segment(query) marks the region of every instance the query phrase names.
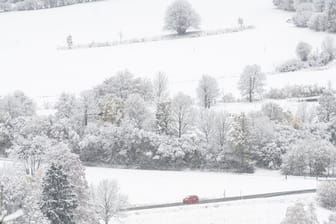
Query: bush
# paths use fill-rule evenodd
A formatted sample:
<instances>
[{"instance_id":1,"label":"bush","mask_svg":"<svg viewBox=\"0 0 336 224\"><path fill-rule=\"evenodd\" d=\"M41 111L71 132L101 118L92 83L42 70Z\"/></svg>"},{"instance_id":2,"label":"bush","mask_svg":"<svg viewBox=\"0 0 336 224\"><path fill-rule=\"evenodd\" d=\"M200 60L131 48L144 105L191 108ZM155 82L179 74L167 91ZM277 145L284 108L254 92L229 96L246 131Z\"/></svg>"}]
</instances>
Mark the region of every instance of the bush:
<instances>
[{"instance_id":1,"label":"bush","mask_svg":"<svg viewBox=\"0 0 336 224\"><path fill-rule=\"evenodd\" d=\"M321 206L322 206L329 209L335 209L336 207L336 181L325 181L320 184L317 190L318 201L320 202Z\"/></svg>"},{"instance_id":2,"label":"bush","mask_svg":"<svg viewBox=\"0 0 336 224\"><path fill-rule=\"evenodd\" d=\"M301 61L307 61L312 49L312 46L309 44L305 42L302 42L298 43L296 50L297 55Z\"/></svg>"},{"instance_id":3,"label":"bush","mask_svg":"<svg viewBox=\"0 0 336 224\"><path fill-rule=\"evenodd\" d=\"M180 35L185 34L186 32L189 28L193 28L198 29L200 24L200 17L195 10L194 10L189 2L185 0L177 0L171 4L168 8L166 12L165 20L165 24L164 29L169 30L175 31Z\"/></svg>"},{"instance_id":4,"label":"bush","mask_svg":"<svg viewBox=\"0 0 336 224\"><path fill-rule=\"evenodd\" d=\"M327 17L325 13L316 13L312 15L307 23L307 26L311 29L317 31L326 31L327 29Z\"/></svg>"},{"instance_id":5,"label":"bush","mask_svg":"<svg viewBox=\"0 0 336 224\"><path fill-rule=\"evenodd\" d=\"M311 67L318 67L327 65L331 60L331 57L329 53L325 51L324 51L320 53L318 52L316 52L310 55L309 54L308 61L308 65Z\"/></svg>"},{"instance_id":6,"label":"bush","mask_svg":"<svg viewBox=\"0 0 336 224\"><path fill-rule=\"evenodd\" d=\"M277 72L285 73L286 72L291 72L300 70L304 68L304 63L302 61L295 59L291 59L293 60L289 60L278 66L276 69Z\"/></svg>"}]
</instances>

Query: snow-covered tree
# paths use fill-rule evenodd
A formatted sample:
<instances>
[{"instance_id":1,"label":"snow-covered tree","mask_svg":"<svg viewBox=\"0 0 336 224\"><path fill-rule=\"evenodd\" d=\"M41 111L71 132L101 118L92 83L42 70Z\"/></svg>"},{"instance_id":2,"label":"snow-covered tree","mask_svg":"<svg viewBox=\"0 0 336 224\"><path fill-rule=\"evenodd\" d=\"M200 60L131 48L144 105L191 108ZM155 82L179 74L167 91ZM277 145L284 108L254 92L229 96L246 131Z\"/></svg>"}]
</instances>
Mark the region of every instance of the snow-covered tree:
<instances>
[{"instance_id":1,"label":"snow-covered tree","mask_svg":"<svg viewBox=\"0 0 336 224\"><path fill-rule=\"evenodd\" d=\"M279 8L280 9L288 11L295 11L294 2L294 0L273 0L273 4Z\"/></svg>"},{"instance_id":2,"label":"snow-covered tree","mask_svg":"<svg viewBox=\"0 0 336 224\"><path fill-rule=\"evenodd\" d=\"M151 118L151 114L146 104L146 103L140 95L136 94L129 96L125 103L125 107L124 111L125 115L125 119L137 128L142 129L147 127Z\"/></svg>"},{"instance_id":3,"label":"snow-covered tree","mask_svg":"<svg viewBox=\"0 0 336 224\"><path fill-rule=\"evenodd\" d=\"M214 132L215 132L214 137L216 144L220 146L221 150L227 143L227 136L229 129L230 126L229 121L229 114L225 112L219 112L215 114L214 129L215 129Z\"/></svg>"},{"instance_id":4,"label":"snow-covered tree","mask_svg":"<svg viewBox=\"0 0 336 224\"><path fill-rule=\"evenodd\" d=\"M142 96L146 102L152 100L153 90L150 80L139 78L135 78L133 74L127 70L124 71L120 71L110 78L106 80L100 85L95 88L96 96L99 98L108 95L114 98L118 98L122 100L126 100L130 95L134 94L138 94Z\"/></svg>"},{"instance_id":5,"label":"snow-covered tree","mask_svg":"<svg viewBox=\"0 0 336 224\"><path fill-rule=\"evenodd\" d=\"M325 8L325 12L327 16L327 30L330 32L336 32L336 1L332 0L326 0Z\"/></svg>"},{"instance_id":6,"label":"snow-covered tree","mask_svg":"<svg viewBox=\"0 0 336 224\"><path fill-rule=\"evenodd\" d=\"M197 93L199 100L200 104L205 108L209 108L208 109L216 103L216 98L218 97L219 93L219 89L218 84L216 79L212 77L207 75L203 75L199 82L197 89Z\"/></svg>"},{"instance_id":7,"label":"snow-covered tree","mask_svg":"<svg viewBox=\"0 0 336 224\"><path fill-rule=\"evenodd\" d=\"M75 224L74 214L74 210L77 208L78 204L77 198L73 188L68 179L68 177L64 171L62 166L52 163L47 172L43 180L43 189L41 203L41 209L44 215L49 219L51 224Z\"/></svg>"},{"instance_id":8,"label":"snow-covered tree","mask_svg":"<svg viewBox=\"0 0 336 224\"><path fill-rule=\"evenodd\" d=\"M168 83L168 78L166 74L162 72L158 72L155 77L153 81L154 95L154 96L156 103L165 102L169 98Z\"/></svg>"},{"instance_id":9,"label":"snow-covered tree","mask_svg":"<svg viewBox=\"0 0 336 224\"><path fill-rule=\"evenodd\" d=\"M323 12L325 9L326 0L313 0L314 8L316 12Z\"/></svg>"},{"instance_id":10,"label":"snow-covered tree","mask_svg":"<svg viewBox=\"0 0 336 224\"><path fill-rule=\"evenodd\" d=\"M201 20L199 14L193 9L191 4L188 1L184 0L175 0L167 9L164 22L165 24L164 29L174 31L181 35L185 34L189 28L199 29L200 21Z\"/></svg>"},{"instance_id":11,"label":"snow-covered tree","mask_svg":"<svg viewBox=\"0 0 336 224\"><path fill-rule=\"evenodd\" d=\"M287 208L286 215L284 219L281 223L282 224L319 224L316 213L315 208L312 203L307 206L300 202L296 202L295 204Z\"/></svg>"},{"instance_id":12,"label":"snow-covered tree","mask_svg":"<svg viewBox=\"0 0 336 224\"><path fill-rule=\"evenodd\" d=\"M22 214L15 219L15 224L33 224L37 223L42 224L48 224L50 223L47 219L42 213L39 206L41 193L42 192L41 185L41 180L40 175L33 176L28 176L23 172L22 166L12 165L4 167L0 170L0 212L5 211L9 214L15 213L21 210Z\"/></svg>"},{"instance_id":13,"label":"snow-covered tree","mask_svg":"<svg viewBox=\"0 0 336 224\"><path fill-rule=\"evenodd\" d=\"M73 46L73 40L72 35L68 35L66 39L68 49L71 49Z\"/></svg>"},{"instance_id":14,"label":"snow-covered tree","mask_svg":"<svg viewBox=\"0 0 336 224\"><path fill-rule=\"evenodd\" d=\"M94 192L95 192L94 197L94 201L99 218L103 221L104 224L109 224L111 219L117 217L119 214L120 210L126 207L127 205L127 197L120 192L120 189L116 181L113 181L105 179L105 180L100 181Z\"/></svg>"},{"instance_id":15,"label":"snow-covered tree","mask_svg":"<svg viewBox=\"0 0 336 224\"><path fill-rule=\"evenodd\" d=\"M71 118L76 112L77 103L75 95L70 94L62 93L59 98L55 105L56 113L56 117L61 118Z\"/></svg>"},{"instance_id":16,"label":"snow-covered tree","mask_svg":"<svg viewBox=\"0 0 336 224\"><path fill-rule=\"evenodd\" d=\"M15 118L21 116L31 116L35 114L36 112L36 107L33 101L33 100L26 96L23 92L19 91L17 91L12 94L8 95L7 95L2 98L0 98L0 111L9 114L11 118Z\"/></svg>"},{"instance_id":17,"label":"snow-covered tree","mask_svg":"<svg viewBox=\"0 0 336 224\"><path fill-rule=\"evenodd\" d=\"M245 114L241 113L243 114L237 115L233 115L230 122L230 127L228 133L228 141L233 151L234 155L236 155L237 156L238 168L240 172L253 172L254 170L253 163L252 165L250 160L249 141L249 135L248 120Z\"/></svg>"},{"instance_id":18,"label":"snow-covered tree","mask_svg":"<svg viewBox=\"0 0 336 224\"><path fill-rule=\"evenodd\" d=\"M109 122L118 126L120 125L124 117L124 104L126 99L118 98L111 95L105 95L104 97L100 98L99 102L99 106L101 113L101 119L106 122Z\"/></svg>"},{"instance_id":19,"label":"snow-covered tree","mask_svg":"<svg viewBox=\"0 0 336 224\"><path fill-rule=\"evenodd\" d=\"M333 93L329 91L325 91L321 97L319 99L319 105L317 109L317 113L320 121L325 122L329 122L335 115L336 117L336 98Z\"/></svg>"},{"instance_id":20,"label":"snow-covered tree","mask_svg":"<svg viewBox=\"0 0 336 224\"><path fill-rule=\"evenodd\" d=\"M326 31L327 29L327 15L323 12L319 12L321 13L315 13L312 15L307 23L307 26L311 29L317 31Z\"/></svg>"},{"instance_id":21,"label":"snow-covered tree","mask_svg":"<svg viewBox=\"0 0 336 224\"><path fill-rule=\"evenodd\" d=\"M326 224L336 224L336 214L333 214L329 216L328 221L328 222L323 223Z\"/></svg>"},{"instance_id":22,"label":"snow-covered tree","mask_svg":"<svg viewBox=\"0 0 336 224\"><path fill-rule=\"evenodd\" d=\"M331 36L329 36L325 38L322 43L321 47L323 52L325 52L330 56L330 60L333 60L335 57L336 52L336 48L334 40Z\"/></svg>"},{"instance_id":23,"label":"snow-covered tree","mask_svg":"<svg viewBox=\"0 0 336 224\"><path fill-rule=\"evenodd\" d=\"M253 102L254 99L257 94L261 95L264 90L263 87L264 87L264 83L266 78L264 73L262 73L260 66L256 65L249 65L245 67L243 72L240 77L239 84L238 82L238 87L240 91L242 96L248 98L249 102Z\"/></svg>"},{"instance_id":24,"label":"snow-covered tree","mask_svg":"<svg viewBox=\"0 0 336 224\"><path fill-rule=\"evenodd\" d=\"M284 120L286 117L285 113L282 108L278 104L271 102L269 103L265 103L262 107L262 113L266 116L271 120L280 122L284 121Z\"/></svg>"},{"instance_id":25,"label":"snow-covered tree","mask_svg":"<svg viewBox=\"0 0 336 224\"><path fill-rule=\"evenodd\" d=\"M93 211L93 205L91 204L90 197L89 188L87 182L85 178L85 169L80 161L79 156L71 152L67 145L60 143L50 148L47 159L48 164L55 164L62 167L62 171L67 177L68 182L72 187L72 189L76 196L77 204L76 208L73 211L73 219L75 223L88 224L96 224L97 220L95 215Z\"/></svg>"},{"instance_id":26,"label":"snow-covered tree","mask_svg":"<svg viewBox=\"0 0 336 224\"><path fill-rule=\"evenodd\" d=\"M293 21L296 26L301 27L307 27L307 24L309 20L313 13L314 8L312 3L301 3L296 6L296 13L294 17L293 16Z\"/></svg>"},{"instance_id":27,"label":"snow-covered tree","mask_svg":"<svg viewBox=\"0 0 336 224\"><path fill-rule=\"evenodd\" d=\"M308 59L308 55L309 56L312 50L312 46L309 44L305 42L299 42L296 48L296 53L300 60L305 61L309 60Z\"/></svg>"},{"instance_id":28,"label":"snow-covered tree","mask_svg":"<svg viewBox=\"0 0 336 224\"><path fill-rule=\"evenodd\" d=\"M10 151L10 156L15 158L23 162L26 172L26 174L34 176L39 168L42 166L42 162L46 161L45 160L45 154L46 156L48 150L51 145L51 140L48 138L44 136L37 136L30 138L24 138L21 136L16 139L15 144L11 150Z\"/></svg>"},{"instance_id":29,"label":"snow-covered tree","mask_svg":"<svg viewBox=\"0 0 336 224\"><path fill-rule=\"evenodd\" d=\"M172 124L172 107L171 102L162 102L157 105L155 116L155 120L156 132L159 134L164 134L169 135L171 134Z\"/></svg>"},{"instance_id":30,"label":"snow-covered tree","mask_svg":"<svg viewBox=\"0 0 336 224\"><path fill-rule=\"evenodd\" d=\"M335 209L336 207L336 181L330 180L332 181L325 181L319 184L317 191L317 199L321 205L322 206L329 209Z\"/></svg>"},{"instance_id":31,"label":"snow-covered tree","mask_svg":"<svg viewBox=\"0 0 336 224\"><path fill-rule=\"evenodd\" d=\"M289 174L296 175L307 175L319 177L327 170L331 162L331 158L335 151L335 147L331 145L331 143L325 140L309 137L312 139L306 139L299 141L293 145L291 150L286 153L283 158L282 170L284 174L289 175Z\"/></svg>"},{"instance_id":32,"label":"snow-covered tree","mask_svg":"<svg viewBox=\"0 0 336 224\"><path fill-rule=\"evenodd\" d=\"M172 103L172 127L177 134L179 138L184 134L189 131L193 122L194 115L193 104L191 97L182 93L179 93L173 98Z\"/></svg>"},{"instance_id":33,"label":"snow-covered tree","mask_svg":"<svg viewBox=\"0 0 336 224\"><path fill-rule=\"evenodd\" d=\"M207 144L211 143L211 139L214 137L215 129L215 112L211 110L206 110L204 109L200 111L197 124L198 130L200 131L201 137L205 140Z\"/></svg>"}]
</instances>

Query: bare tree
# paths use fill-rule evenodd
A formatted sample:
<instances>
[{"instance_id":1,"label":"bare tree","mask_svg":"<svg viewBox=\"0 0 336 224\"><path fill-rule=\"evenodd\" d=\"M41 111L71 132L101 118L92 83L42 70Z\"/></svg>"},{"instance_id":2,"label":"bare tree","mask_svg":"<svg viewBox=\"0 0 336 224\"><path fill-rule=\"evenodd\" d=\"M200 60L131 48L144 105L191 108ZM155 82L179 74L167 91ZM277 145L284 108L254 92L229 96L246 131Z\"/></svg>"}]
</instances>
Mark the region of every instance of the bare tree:
<instances>
[{"instance_id":1,"label":"bare tree","mask_svg":"<svg viewBox=\"0 0 336 224\"><path fill-rule=\"evenodd\" d=\"M168 97L169 93L168 88L168 78L165 73L161 72L157 72L156 76L153 81L154 90L154 94L155 100L157 103L165 101Z\"/></svg>"},{"instance_id":2,"label":"bare tree","mask_svg":"<svg viewBox=\"0 0 336 224\"><path fill-rule=\"evenodd\" d=\"M200 132L203 136L206 142L209 143L215 132L215 113L211 110L203 110L200 112L198 124L198 128Z\"/></svg>"},{"instance_id":3,"label":"bare tree","mask_svg":"<svg viewBox=\"0 0 336 224\"><path fill-rule=\"evenodd\" d=\"M192 109L193 102L190 96L186 95L182 93L178 93L174 98L172 102L172 116L174 129L177 131L177 134L179 138L189 129L192 123L193 113L193 107Z\"/></svg>"},{"instance_id":4,"label":"bare tree","mask_svg":"<svg viewBox=\"0 0 336 224\"><path fill-rule=\"evenodd\" d=\"M242 74L241 74L238 86L240 90L242 96L248 98L249 102L253 102L255 94L262 94L263 90L264 82L266 78L264 73L262 73L260 66L256 65L249 65L247 66L246 66Z\"/></svg>"},{"instance_id":5,"label":"bare tree","mask_svg":"<svg viewBox=\"0 0 336 224\"><path fill-rule=\"evenodd\" d=\"M203 108L207 108L209 109L213 104L214 106L217 96L218 98L219 92L218 84L216 80L216 79L212 77L207 75L203 75L199 83L197 90L197 94L199 98L200 103L205 107Z\"/></svg>"},{"instance_id":6,"label":"bare tree","mask_svg":"<svg viewBox=\"0 0 336 224\"><path fill-rule=\"evenodd\" d=\"M127 198L125 195L121 194L120 189L116 181L113 181L105 179L100 182L97 187L95 192L94 199L99 217L103 220L104 224L108 224L112 217L117 217L121 209L125 207L127 204Z\"/></svg>"}]
</instances>

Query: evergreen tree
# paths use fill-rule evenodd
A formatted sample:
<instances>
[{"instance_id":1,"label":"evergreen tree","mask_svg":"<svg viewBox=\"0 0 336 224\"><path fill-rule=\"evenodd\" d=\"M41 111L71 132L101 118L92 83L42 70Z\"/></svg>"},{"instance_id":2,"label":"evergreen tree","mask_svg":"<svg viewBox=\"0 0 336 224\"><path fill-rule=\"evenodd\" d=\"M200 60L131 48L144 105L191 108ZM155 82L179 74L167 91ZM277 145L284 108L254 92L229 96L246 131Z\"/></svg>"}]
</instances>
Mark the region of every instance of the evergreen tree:
<instances>
[{"instance_id":1,"label":"evergreen tree","mask_svg":"<svg viewBox=\"0 0 336 224\"><path fill-rule=\"evenodd\" d=\"M249 144L249 139L248 120L245 114L242 113L241 115L235 115L231 121L230 126L228 133L228 140L230 145L233 150L233 154L237 156L238 158L238 166L239 171L244 172L249 172L254 171L253 166L250 161Z\"/></svg>"},{"instance_id":2,"label":"evergreen tree","mask_svg":"<svg viewBox=\"0 0 336 224\"><path fill-rule=\"evenodd\" d=\"M62 166L52 163L50 167L47 172L42 184L43 189L41 206L40 207L43 213L51 222L51 224L75 224L73 216L74 211L78 205L76 196L74 193L73 188L70 184L67 176L63 170Z\"/></svg>"},{"instance_id":3,"label":"evergreen tree","mask_svg":"<svg viewBox=\"0 0 336 224\"><path fill-rule=\"evenodd\" d=\"M171 109L171 102L162 102L164 103L160 103L157 105L156 118L156 129L158 134L165 134L167 135L171 133L171 124L172 120Z\"/></svg>"}]
</instances>

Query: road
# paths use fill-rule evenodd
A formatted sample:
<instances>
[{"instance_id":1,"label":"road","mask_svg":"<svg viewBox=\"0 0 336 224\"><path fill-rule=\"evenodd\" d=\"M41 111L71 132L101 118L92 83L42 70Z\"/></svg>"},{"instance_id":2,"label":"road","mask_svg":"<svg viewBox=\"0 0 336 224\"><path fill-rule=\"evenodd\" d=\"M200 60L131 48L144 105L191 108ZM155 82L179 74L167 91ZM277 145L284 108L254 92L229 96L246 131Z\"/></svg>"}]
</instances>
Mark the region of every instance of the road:
<instances>
[{"instance_id":1,"label":"road","mask_svg":"<svg viewBox=\"0 0 336 224\"><path fill-rule=\"evenodd\" d=\"M278 192L259 194L247 195L241 196L227 197L223 198L207 199L201 200L196 204L209 204L213 203L226 202L243 200L254 199L267 198L283 196L292 195L302 194L315 193L317 189L307 189L303 190L289 191ZM140 206L130 207L123 210L124 211L131 211L146 210L151 209L166 208L184 206L196 205L194 204L184 204L181 202L177 202L175 203L158 204L154 205Z\"/></svg>"}]
</instances>

